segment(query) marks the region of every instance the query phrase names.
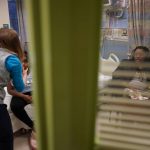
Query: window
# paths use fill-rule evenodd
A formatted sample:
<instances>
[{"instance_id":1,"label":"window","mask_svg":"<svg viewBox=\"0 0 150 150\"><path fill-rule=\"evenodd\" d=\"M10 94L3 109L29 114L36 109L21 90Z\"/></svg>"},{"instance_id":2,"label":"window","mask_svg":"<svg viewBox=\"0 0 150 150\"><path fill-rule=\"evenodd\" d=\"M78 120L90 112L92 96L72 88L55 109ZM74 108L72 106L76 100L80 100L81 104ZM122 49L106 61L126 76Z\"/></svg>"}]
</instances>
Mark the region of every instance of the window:
<instances>
[{"instance_id":1,"label":"window","mask_svg":"<svg viewBox=\"0 0 150 150\"><path fill-rule=\"evenodd\" d=\"M10 21L10 28L12 28L18 32L19 34L18 24L17 11L16 5L16 1L14 0L8 0L9 15Z\"/></svg>"}]
</instances>

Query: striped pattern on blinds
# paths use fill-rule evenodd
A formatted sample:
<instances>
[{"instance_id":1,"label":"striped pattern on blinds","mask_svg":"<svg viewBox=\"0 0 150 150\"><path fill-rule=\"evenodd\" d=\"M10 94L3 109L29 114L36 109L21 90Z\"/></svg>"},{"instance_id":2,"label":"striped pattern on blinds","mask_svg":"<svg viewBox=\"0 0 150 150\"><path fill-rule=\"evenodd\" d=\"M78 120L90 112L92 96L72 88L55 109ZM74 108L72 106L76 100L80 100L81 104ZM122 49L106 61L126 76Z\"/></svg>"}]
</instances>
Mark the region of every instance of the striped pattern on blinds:
<instances>
[{"instance_id":1,"label":"striped pattern on blinds","mask_svg":"<svg viewBox=\"0 0 150 150\"><path fill-rule=\"evenodd\" d=\"M97 114L97 121L96 126L97 124L96 132L99 144L103 146L108 146L125 149L144 150L149 150L150 148L150 102L149 100L141 101L135 100L131 100L126 98L122 98L122 100L120 97L116 98L108 96L104 96L106 97L102 97L99 106L99 110Z\"/></svg>"},{"instance_id":2,"label":"striped pattern on blinds","mask_svg":"<svg viewBox=\"0 0 150 150\"><path fill-rule=\"evenodd\" d=\"M126 88L128 84L126 81L121 80L117 80L113 79L115 80L110 80L107 85L103 86L99 91L98 100L98 110L96 118L96 142L98 146L106 148L106 149L111 147L112 148L121 150L125 149L126 150L149 150L150 148L150 101L149 99L143 100L134 100L130 98L129 93L125 91ZM118 70L117 75L121 74L125 77L129 77L131 72L127 72L123 74L121 73L123 72L119 71ZM142 96L146 97L150 97L150 91L148 90L144 92L143 91ZM147 77L149 77L149 74L147 74ZM116 87L118 88L113 88Z\"/></svg>"},{"instance_id":3,"label":"striped pattern on blinds","mask_svg":"<svg viewBox=\"0 0 150 150\"><path fill-rule=\"evenodd\" d=\"M139 69L134 61L129 61L127 60L120 63L119 67L114 71L110 73L112 79L110 80L100 88L98 96L98 110L96 118L96 141L97 145L101 147L101 149L107 149L112 148L121 150L125 149L126 150L150 150L150 99L148 99L150 96L150 74L149 63L142 63L142 68ZM133 88L137 90L136 92L142 94L141 99L135 99L131 98L131 94L133 94ZM106 65L102 67L107 70L105 73L110 70ZM141 81L139 77L143 77ZM110 65L111 67L111 62Z\"/></svg>"}]
</instances>

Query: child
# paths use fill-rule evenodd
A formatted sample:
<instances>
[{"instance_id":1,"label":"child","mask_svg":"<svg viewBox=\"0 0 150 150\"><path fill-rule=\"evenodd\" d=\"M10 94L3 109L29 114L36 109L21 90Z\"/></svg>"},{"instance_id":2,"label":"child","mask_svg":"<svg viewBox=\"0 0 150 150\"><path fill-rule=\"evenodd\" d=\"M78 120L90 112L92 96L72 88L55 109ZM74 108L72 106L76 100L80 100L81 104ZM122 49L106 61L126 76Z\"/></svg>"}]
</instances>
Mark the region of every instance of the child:
<instances>
[{"instance_id":1,"label":"child","mask_svg":"<svg viewBox=\"0 0 150 150\"><path fill-rule=\"evenodd\" d=\"M148 90L150 82L150 78L149 74L150 70L149 64L150 60L150 51L147 47L143 46L137 46L132 52L131 58L127 60L122 60L120 64L117 68L113 73L112 76L112 82L111 80L108 86L116 90L121 91L116 94L115 92L115 96L123 96L125 87L126 88L131 88L133 92L133 86L134 87L144 90L144 91ZM134 90L135 92L133 97L136 98L139 93L137 90Z\"/></svg>"},{"instance_id":2,"label":"child","mask_svg":"<svg viewBox=\"0 0 150 150\"><path fill-rule=\"evenodd\" d=\"M22 76L22 68L21 61L23 57L23 53L19 39L19 38L16 32L12 29L8 29L4 28L5 29L0 29L0 149L3 150L13 150L13 134L11 122L7 109L6 105L3 102L5 95L4 87L5 87L11 79L13 83L15 89L20 92L23 91L24 87L24 84Z\"/></svg>"}]
</instances>

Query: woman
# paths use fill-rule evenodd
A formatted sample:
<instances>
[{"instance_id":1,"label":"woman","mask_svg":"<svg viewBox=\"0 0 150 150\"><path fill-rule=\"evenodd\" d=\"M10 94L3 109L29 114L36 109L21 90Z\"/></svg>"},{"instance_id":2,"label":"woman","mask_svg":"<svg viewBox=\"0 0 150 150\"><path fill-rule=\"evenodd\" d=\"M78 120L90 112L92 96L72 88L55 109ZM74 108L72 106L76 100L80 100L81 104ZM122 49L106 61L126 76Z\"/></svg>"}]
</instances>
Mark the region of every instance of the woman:
<instances>
[{"instance_id":1,"label":"woman","mask_svg":"<svg viewBox=\"0 0 150 150\"><path fill-rule=\"evenodd\" d=\"M135 87L140 90L145 90L149 89L150 75L150 69L149 65L150 59L150 51L147 47L143 46L137 46L132 52L131 58L128 60L123 60L118 67L113 73L112 77L112 81L110 82L108 86L116 90L116 95L118 95L122 96L122 88L124 91L124 88L133 88Z\"/></svg>"},{"instance_id":2,"label":"woman","mask_svg":"<svg viewBox=\"0 0 150 150\"><path fill-rule=\"evenodd\" d=\"M13 150L13 134L11 122L7 109L7 108L3 101L4 101L5 95L4 87L12 80L13 84L15 89L20 92L23 91L24 87L24 84L22 76L22 65L20 60L22 60L23 56L23 52L21 46L18 35L17 35L16 31L15 31L11 29L0 29L0 149L3 150Z\"/></svg>"},{"instance_id":3,"label":"woman","mask_svg":"<svg viewBox=\"0 0 150 150\"><path fill-rule=\"evenodd\" d=\"M29 128L33 129L33 122L29 116L28 115L25 109L24 109L26 105L30 104L31 102L32 104L32 86L31 88L32 82L32 76L30 72L28 72L29 68L28 61L27 57L24 57L23 64L23 77L25 85L25 89L21 92L16 91L15 89L11 83L11 81L7 86L7 90L10 95L12 95L12 97L10 105L12 111L18 119L25 123ZM19 131L23 133L25 133L29 131L23 128Z\"/></svg>"},{"instance_id":4,"label":"woman","mask_svg":"<svg viewBox=\"0 0 150 150\"><path fill-rule=\"evenodd\" d=\"M16 133L18 133L25 134L30 132L31 130L31 136L29 138L29 144L32 149L36 149L36 137L35 139L36 134L34 128L34 124L32 120L28 114L25 109L25 106L32 103L32 75L29 68L30 68L29 65L28 56L25 52L25 56L23 60L23 77L25 85L25 87L23 91L21 92L16 91L10 81L7 86L7 90L10 95L12 95L12 97L10 105L12 111L18 119L25 123L30 129L29 130L22 128Z\"/></svg>"}]
</instances>

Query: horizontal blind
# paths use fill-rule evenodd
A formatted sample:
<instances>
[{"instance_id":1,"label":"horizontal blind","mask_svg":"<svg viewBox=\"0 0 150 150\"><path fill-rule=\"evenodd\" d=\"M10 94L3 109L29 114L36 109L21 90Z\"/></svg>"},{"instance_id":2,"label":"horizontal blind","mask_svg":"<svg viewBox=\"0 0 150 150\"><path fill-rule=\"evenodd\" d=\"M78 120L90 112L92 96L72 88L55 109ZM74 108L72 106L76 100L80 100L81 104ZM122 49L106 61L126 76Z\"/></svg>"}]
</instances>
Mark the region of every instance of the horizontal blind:
<instances>
[{"instance_id":1,"label":"horizontal blind","mask_svg":"<svg viewBox=\"0 0 150 150\"><path fill-rule=\"evenodd\" d=\"M144 101L133 100L125 99L126 98L121 99L120 97L116 97L102 96L101 100L99 104L99 109L97 114L96 133L98 140L98 144L102 145L103 146L109 146L119 148L131 149L142 150L149 150L150 146L150 100Z\"/></svg>"},{"instance_id":2,"label":"horizontal blind","mask_svg":"<svg viewBox=\"0 0 150 150\"><path fill-rule=\"evenodd\" d=\"M149 150L150 148L150 99L142 100L135 100L131 99L127 92L125 90L128 86L127 82L123 80L118 80L119 77L123 77L127 78L133 76L134 72L131 68L131 72L125 70L119 71L115 74L116 80L114 79L108 78L107 85L106 83L98 84L104 86L100 87L99 88L97 109L96 124L96 128L95 132L96 136L96 144L100 147L108 148L112 148L121 150L125 149L126 150ZM150 97L150 92L149 90L142 92L142 96L146 97ZM127 65L125 64L126 69L128 66L132 67L132 63ZM107 69L107 66L103 66L106 70L105 74L109 68L109 66ZM146 72L147 77L150 77L149 72ZM144 67L148 67L147 63ZM102 82L104 81L99 81Z\"/></svg>"}]
</instances>

